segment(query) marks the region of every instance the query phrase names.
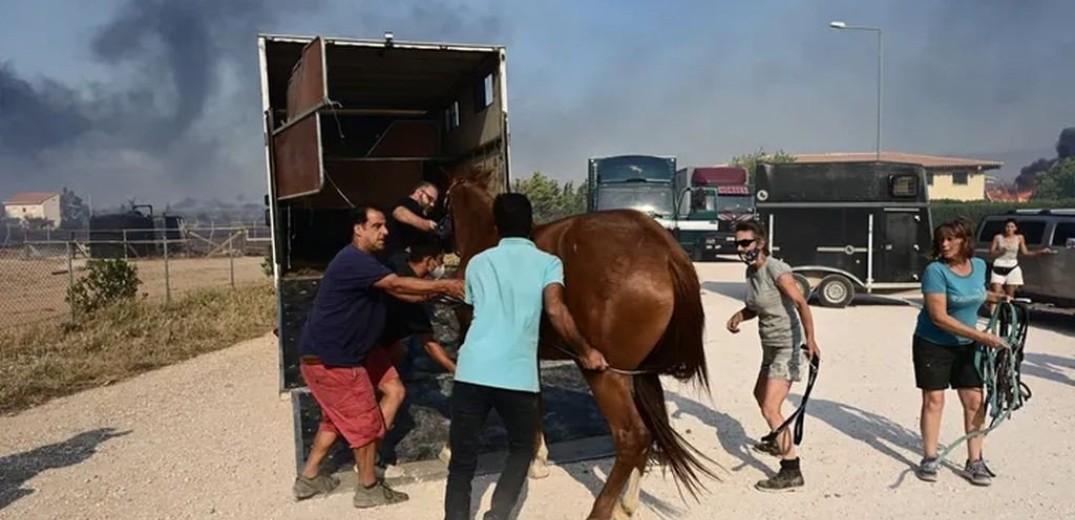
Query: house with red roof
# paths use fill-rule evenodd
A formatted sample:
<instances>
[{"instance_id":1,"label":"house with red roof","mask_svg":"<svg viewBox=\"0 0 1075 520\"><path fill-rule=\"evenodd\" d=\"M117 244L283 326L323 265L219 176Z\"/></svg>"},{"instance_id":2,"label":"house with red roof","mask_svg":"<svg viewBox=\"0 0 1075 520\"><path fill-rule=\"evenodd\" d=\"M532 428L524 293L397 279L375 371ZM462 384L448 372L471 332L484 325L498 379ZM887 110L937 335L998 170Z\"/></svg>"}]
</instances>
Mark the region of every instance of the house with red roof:
<instances>
[{"instance_id":1,"label":"house with red roof","mask_svg":"<svg viewBox=\"0 0 1075 520\"><path fill-rule=\"evenodd\" d=\"M3 203L5 216L10 219L21 220L25 222L35 220L48 222L48 227L58 227L61 222L60 194L52 192L23 192L7 198Z\"/></svg>"}]
</instances>

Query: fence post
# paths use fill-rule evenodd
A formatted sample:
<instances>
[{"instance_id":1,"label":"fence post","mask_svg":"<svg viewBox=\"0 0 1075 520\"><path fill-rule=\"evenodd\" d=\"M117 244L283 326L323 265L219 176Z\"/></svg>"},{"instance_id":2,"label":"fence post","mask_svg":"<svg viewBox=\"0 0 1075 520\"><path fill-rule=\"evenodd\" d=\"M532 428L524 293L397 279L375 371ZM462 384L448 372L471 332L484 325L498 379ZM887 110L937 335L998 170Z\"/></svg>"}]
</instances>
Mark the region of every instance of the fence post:
<instances>
[{"instance_id":1,"label":"fence post","mask_svg":"<svg viewBox=\"0 0 1075 520\"><path fill-rule=\"evenodd\" d=\"M229 246L228 254L229 260L230 280L231 286L234 290L235 286L234 256L234 249L233 244L234 240L238 235L238 233L232 235L228 242Z\"/></svg>"},{"instance_id":2,"label":"fence post","mask_svg":"<svg viewBox=\"0 0 1075 520\"><path fill-rule=\"evenodd\" d=\"M74 284L73 265L73 245L71 240L67 240L66 246L67 258L66 258L68 277L68 289L67 294L70 314L72 323L76 322L74 301L71 299Z\"/></svg>"},{"instance_id":3,"label":"fence post","mask_svg":"<svg viewBox=\"0 0 1075 520\"><path fill-rule=\"evenodd\" d=\"M128 257L127 230L123 228L122 233L123 245L124 259L127 261Z\"/></svg>"},{"instance_id":4,"label":"fence post","mask_svg":"<svg viewBox=\"0 0 1075 520\"><path fill-rule=\"evenodd\" d=\"M166 291L165 296L165 300L166 304L170 304L170 280L169 265L168 242L167 234L165 235L163 243L164 270L165 286Z\"/></svg>"}]
</instances>

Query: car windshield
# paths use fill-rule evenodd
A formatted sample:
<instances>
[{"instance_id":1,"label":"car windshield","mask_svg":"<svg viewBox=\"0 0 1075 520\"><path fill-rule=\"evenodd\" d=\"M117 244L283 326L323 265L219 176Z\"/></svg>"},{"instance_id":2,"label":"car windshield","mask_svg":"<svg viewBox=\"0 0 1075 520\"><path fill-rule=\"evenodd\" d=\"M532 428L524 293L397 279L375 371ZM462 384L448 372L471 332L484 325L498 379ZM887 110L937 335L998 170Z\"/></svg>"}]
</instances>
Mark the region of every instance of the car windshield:
<instances>
[{"instance_id":1,"label":"car windshield","mask_svg":"<svg viewBox=\"0 0 1075 520\"><path fill-rule=\"evenodd\" d=\"M629 187L602 187L598 194L597 206L599 210L620 209L633 209L660 216L667 216L671 214L673 205L671 190L634 185Z\"/></svg>"}]
</instances>

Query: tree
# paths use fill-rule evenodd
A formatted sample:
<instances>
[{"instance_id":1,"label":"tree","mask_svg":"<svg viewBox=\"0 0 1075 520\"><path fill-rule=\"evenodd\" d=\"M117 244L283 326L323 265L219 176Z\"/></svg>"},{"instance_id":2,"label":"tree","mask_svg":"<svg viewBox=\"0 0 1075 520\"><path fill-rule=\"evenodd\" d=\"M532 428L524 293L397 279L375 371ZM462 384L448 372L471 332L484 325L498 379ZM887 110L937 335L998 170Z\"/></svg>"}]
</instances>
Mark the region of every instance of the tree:
<instances>
[{"instance_id":1,"label":"tree","mask_svg":"<svg viewBox=\"0 0 1075 520\"><path fill-rule=\"evenodd\" d=\"M88 227L89 223L89 216L90 212L88 207L79 196L67 188L63 186L60 198L61 221L60 226L63 229L84 229Z\"/></svg>"},{"instance_id":2,"label":"tree","mask_svg":"<svg viewBox=\"0 0 1075 520\"><path fill-rule=\"evenodd\" d=\"M535 223L539 224L548 222L571 215L585 212L586 188L585 182L576 189L571 181L561 186L556 180L550 178L539 172L534 172L529 179L516 180L512 191L524 194L529 198L533 207Z\"/></svg>"},{"instance_id":3,"label":"tree","mask_svg":"<svg viewBox=\"0 0 1075 520\"><path fill-rule=\"evenodd\" d=\"M1034 198L1037 199L1054 200L1068 198L1075 198L1075 157L1060 160L1047 171L1038 177Z\"/></svg>"},{"instance_id":4,"label":"tree","mask_svg":"<svg viewBox=\"0 0 1075 520\"><path fill-rule=\"evenodd\" d=\"M788 163L796 161L794 156L785 152L782 149L772 153L765 152L763 148L759 148L758 150L752 153L744 155L736 156L731 159L730 164L740 166L746 168L748 172L748 183L753 186L756 168L759 162L778 163Z\"/></svg>"}]
</instances>

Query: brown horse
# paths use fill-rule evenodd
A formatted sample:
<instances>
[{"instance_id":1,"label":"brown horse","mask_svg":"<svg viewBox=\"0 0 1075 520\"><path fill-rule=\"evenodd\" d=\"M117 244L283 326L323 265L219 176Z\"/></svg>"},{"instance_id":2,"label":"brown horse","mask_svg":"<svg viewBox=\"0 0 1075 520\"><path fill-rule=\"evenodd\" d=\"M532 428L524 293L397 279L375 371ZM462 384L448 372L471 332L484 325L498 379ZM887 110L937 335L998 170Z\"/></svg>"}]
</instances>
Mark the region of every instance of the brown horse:
<instances>
[{"instance_id":1,"label":"brown horse","mask_svg":"<svg viewBox=\"0 0 1075 520\"><path fill-rule=\"evenodd\" d=\"M540 249L557 256L563 261L566 301L580 331L616 370L583 373L609 426L615 447L615 463L590 512L589 519L623 518L632 514L639 504L639 480L651 458L672 471L675 480L696 497L701 484L697 472L716 477L699 459L709 460L671 428L659 375L671 375L682 381L700 382L708 393L709 388L704 349L704 313L700 296L700 284L690 259L670 234L646 214L625 209L569 217L535 228L532 239ZM499 242L491 211L493 199L487 188L488 174L471 171L455 175L445 195L460 261L456 276L463 276L470 258ZM546 321L542 325L539 356L545 360L568 359L558 347L565 344ZM627 495L617 502L630 478ZM469 318L460 316L464 327Z\"/></svg>"}]
</instances>

